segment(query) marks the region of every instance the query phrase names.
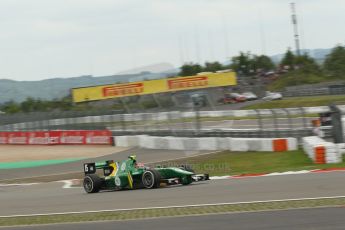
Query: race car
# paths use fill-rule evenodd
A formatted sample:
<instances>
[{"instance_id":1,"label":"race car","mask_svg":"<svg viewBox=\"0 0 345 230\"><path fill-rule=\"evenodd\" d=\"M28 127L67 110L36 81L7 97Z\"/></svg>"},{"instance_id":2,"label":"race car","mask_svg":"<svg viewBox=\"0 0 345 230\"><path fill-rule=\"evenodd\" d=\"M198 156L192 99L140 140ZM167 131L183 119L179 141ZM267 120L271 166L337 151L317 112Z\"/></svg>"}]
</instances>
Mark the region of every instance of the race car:
<instances>
[{"instance_id":1,"label":"race car","mask_svg":"<svg viewBox=\"0 0 345 230\"><path fill-rule=\"evenodd\" d=\"M128 159L121 162L115 162L112 160L102 162L84 163L84 172L85 176L83 182L83 186L86 193L96 193L102 190L112 190L131 189L144 188L151 189L160 187L161 183L168 185L174 185L178 184L187 185L193 182L209 180L209 174L195 174L193 170L188 166L172 167L161 167L151 168L142 164L138 164L136 160L136 156L129 156ZM101 174L96 174L97 169L104 170Z\"/></svg>"}]
</instances>

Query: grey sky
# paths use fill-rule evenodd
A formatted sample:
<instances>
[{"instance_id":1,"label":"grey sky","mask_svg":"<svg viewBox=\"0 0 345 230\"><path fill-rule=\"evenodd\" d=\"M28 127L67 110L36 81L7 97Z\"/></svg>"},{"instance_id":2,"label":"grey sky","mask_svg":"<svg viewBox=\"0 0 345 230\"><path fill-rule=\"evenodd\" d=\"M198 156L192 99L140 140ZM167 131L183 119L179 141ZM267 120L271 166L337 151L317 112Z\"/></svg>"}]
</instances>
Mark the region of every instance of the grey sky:
<instances>
[{"instance_id":1,"label":"grey sky","mask_svg":"<svg viewBox=\"0 0 345 230\"><path fill-rule=\"evenodd\" d=\"M224 61L227 57L237 55L239 51L250 51L257 54L265 53L269 55L286 52L287 47L294 47L290 13L290 1L284 0L0 0L0 78L19 80L36 80L57 77L70 77L91 74L95 76L108 75L124 70L160 62L168 62L180 67L182 61ZM345 0L296 0L299 19L302 48L329 48L345 41L345 32L343 24L345 20Z\"/></svg>"}]
</instances>

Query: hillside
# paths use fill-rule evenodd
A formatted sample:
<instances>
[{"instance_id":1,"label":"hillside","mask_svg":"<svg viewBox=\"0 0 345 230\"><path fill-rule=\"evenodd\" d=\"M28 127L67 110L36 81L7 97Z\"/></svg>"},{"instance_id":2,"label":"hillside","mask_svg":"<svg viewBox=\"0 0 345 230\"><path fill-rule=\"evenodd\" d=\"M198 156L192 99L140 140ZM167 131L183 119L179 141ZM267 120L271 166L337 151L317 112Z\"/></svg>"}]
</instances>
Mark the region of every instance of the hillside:
<instances>
[{"instance_id":1,"label":"hillside","mask_svg":"<svg viewBox=\"0 0 345 230\"><path fill-rule=\"evenodd\" d=\"M70 93L70 89L76 87L82 87L96 85L109 84L121 82L127 82L146 79L153 79L166 77L169 74L165 73L154 73L144 72L146 73L135 74L117 75L98 77L88 76L84 76L69 78L57 78L38 81L16 81L4 79L0 79L0 103L12 100L18 102L20 102L24 100L28 97L38 98L42 99L49 100L56 98L60 98L66 96Z\"/></svg>"},{"instance_id":2,"label":"hillside","mask_svg":"<svg viewBox=\"0 0 345 230\"><path fill-rule=\"evenodd\" d=\"M301 52L302 54L306 53L307 54L314 59L319 63L321 63L325 60L326 56L330 53L332 49L330 48L328 49L302 49ZM270 57L274 63L278 63L281 61L285 54L283 53L284 54L279 54L271 56Z\"/></svg>"}]
</instances>

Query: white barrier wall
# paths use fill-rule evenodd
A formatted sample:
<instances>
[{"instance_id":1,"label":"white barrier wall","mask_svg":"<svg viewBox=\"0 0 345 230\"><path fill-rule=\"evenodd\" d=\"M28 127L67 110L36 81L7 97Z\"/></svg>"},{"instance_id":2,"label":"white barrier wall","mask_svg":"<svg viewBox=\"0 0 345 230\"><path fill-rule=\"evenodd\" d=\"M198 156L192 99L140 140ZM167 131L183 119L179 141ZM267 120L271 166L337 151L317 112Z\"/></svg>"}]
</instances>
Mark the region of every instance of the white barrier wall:
<instances>
[{"instance_id":1,"label":"white barrier wall","mask_svg":"<svg viewBox=\"0 0 345 230\"><path fill-rule=\"evenodd\" d=\"M331 142L328 142L319 137L315 136L312 136L308 137L303 137L302 140L303 144L303 148L305 152L309 157L311 159L316 163L322 164L327 163L338 163L342 162L342 153L344 152L343 147L342 145L338 145Z\"/></svg>"},{"instance_id":2,"label":"white barrier wall","mask_svg":"<svg viewBox=\"0 0 345 230\"><path fill-rule=\"evenodd\" d=\"M116 146L127 147L133 147L135 146L143 148L154 149L186 150L207 150L211 151L224 150L238 151L242 152L251 151L272 151L279 152L284 151L297 150L297 142L296 138L235 138L213 137L190 138L186 137L159 137L143 135L138 136L118 136L114 137L114 142Z\"/></svg>"}]
</instances>

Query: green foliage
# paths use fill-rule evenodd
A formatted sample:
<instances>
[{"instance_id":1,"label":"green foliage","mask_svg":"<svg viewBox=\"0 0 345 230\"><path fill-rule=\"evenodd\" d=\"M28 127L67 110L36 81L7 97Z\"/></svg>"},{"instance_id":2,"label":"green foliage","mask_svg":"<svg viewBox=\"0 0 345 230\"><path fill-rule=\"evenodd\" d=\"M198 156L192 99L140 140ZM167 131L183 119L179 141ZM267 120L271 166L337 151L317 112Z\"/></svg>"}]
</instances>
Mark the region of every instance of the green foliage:
<instances>
[{"instance_id":1,"label":"green foliage","mask_svg":"<svg viewBox=\"0 0 345 230\"><path fill-rule=\"evenodd\" d=\"M286 66L293 67L295 63L295 56L292 52L291 49L288 49L280 64L282 66Z\"/></svg>"},{"instance_id":2,"label":"green foliage","mask_svg":"<svg viewBox=\"0 0 345 230\"><path fill-rule=\"evenodd\" d=\"M13 114L14 113L20 112L21 110L20 106L15 102L14 101L11 101L4 103L0 108L1 111L7 113Z\"/></svg>"},{"instance_id":3,"label":"green foliage","mask_svg":"<svg viewBox=\"0 0 345 230\"><path fill-rule=\"evenodd\" d=\"M271 59L268 56L264 55L257 56L255 55L252 61L253 63L254 70L257 72L259 70L267 71L272 70L276 67L275 66Z\"/></svg>"},{"instance_id":4,"label":"green foliage","mask_svg":"<svg viewBox=\"0 0 345 230\"><path fill-rule=\"evenodd\" d=\"M287 66L291 68L289 69L297 69L306 67L311 70L312 69L314 69L316 71L320 71L320 68L314 59L312 58L307 54L300 55L298 56L294 55L290 49L288 49L280 64L282 66Z\"/></svg>"},{"instance_id":5,"label":"green foliage","mask_svg":"<svg viewBox=\"0 0 345 230\"><path fill-rule=\"evenodd\" d=\"M294 61L297 68L301 68L303 72L309 73L313 73L318 74L321 72L321 68L320 67L313 58L306 54L300 56L296 56Z\"/></svg>"},{"instance_id":6,"label":"green foliage","mask_svg":"<svg viewBox=\"0 0 345 230\"><path fill-rule=\"evenodd\" d=\"M301 85L306 84L310 84L317 83L334 80L334 79L325 76L321 67L316 62L316 61L307 54L299 55L301 56L295 56L289 49L285 55L281 63L281 66L289 66L290 71L284 74L280 75L278 79L268 86L268 90L280 90L284 88L284 87Z\"/></svg>"},{"instance_id":7,"label":"green foliage","mask_svg":"<svg viewBox=\"0 0 345 230\"><path fill-rule=\"evenodd\" d=\"M202 66L198 64L191 63L185 64L181 67L181 70L178 75L181 76L192 76L197 74L201 72L215 72L221 70L227 69L229 67L218 62L206 62L204 66Z\"/></svg>"},{"instance_id":8,"label":"green foliage","mask_svg":"<svg viewBox=\"0 0 345 230\"><path fill-rule=\"evenodd\" d=\"M221 63L217 62L206 62L204 68L203 66L203 70L201 71L208 72L213 72L224 69L224 67Z\"/></svg>"},{"instance_id":9,"label":"green foliage","mask_svg":"<svg viewBox=\"0 0 345 230\"><path fill-rule=\"evenodd\" d=\"M235 71L248 76L251 71L252 67L251 55L248 51L248 53L240 52L240 55L238 56L233 57L232 60L231 68L235 70Z\"/></svg>"},{"instance_id":10,"label":"green foliage","mask_svg":"<svg viewBox=\"0 0 345 230\"><path fill-rule=\"evenodd\" d=\"M181 70L179 74L181 76L189 76L196 75L198 73L202 72L203 67L198 64L190 63L188 64L186 64L181 67Z\"/></svg>"},{"instance_id":11,"label":"green foliage","mask_svg":"<svg viewBox=\"0 0 345 230\"><path fill-rule=\"evenodd\" d=\"M337 45L327 57L324 63L324 68L327 74L328 74L335 77L344 79L345 77L345 49L343 46Z\"/></svg>"},{"instance_id":12,"label":"green foliage","mask_svg":"<svg viewBox=\"0 0 345 230\"><path fill-rule=\"evenodd\" d=\"M325 77L321 69L317 64L314 59L305 54L306 55L296 56L295 55L293 63L295 64L295 69L279 77L279 79L272 83L268 88L271 90L278 90L288 86L293 86L305 84L310 84L322 82L326 81L330 81L331 79Z\"/></svg>"},{"instance_id":13,"label":"green foliage","mask_svg":"<svg viewBox=\"0 0 345 230\"><path fill-rule=\"evenodd\" d=\"M71 99L67 97L60 99L55 99L51 101L45 101L40 99L36 99L29 97L24 101L20 103L18 103L11 101L4 103L0 106L0 110L6 113L12 114L14 113L23 112L27 113L28 112L49 111L58 110L62 111L71 110L73 106Z\"/></svg>"},{"instance_id":14,"label":"green foliage","mask_svg":"<svg viewBox=\"0 0 345 230\"><path fill-rule=\"evenodd\" d=\"M238 56L233 57L232 60L231 68L237 72L246 75L254 75L259 72L265 72L271 70L275 68L275 66L271 59L267 56L263 55L258 56L256 55L251 55L249 52L247 53L240 52L240 55Z\"/></svg>"}]
</instances>

